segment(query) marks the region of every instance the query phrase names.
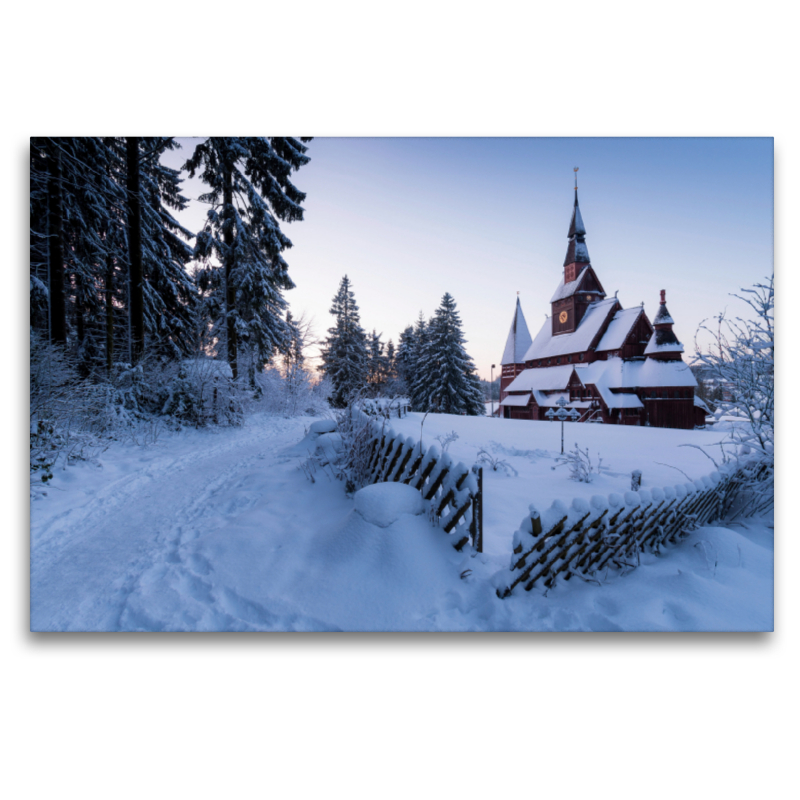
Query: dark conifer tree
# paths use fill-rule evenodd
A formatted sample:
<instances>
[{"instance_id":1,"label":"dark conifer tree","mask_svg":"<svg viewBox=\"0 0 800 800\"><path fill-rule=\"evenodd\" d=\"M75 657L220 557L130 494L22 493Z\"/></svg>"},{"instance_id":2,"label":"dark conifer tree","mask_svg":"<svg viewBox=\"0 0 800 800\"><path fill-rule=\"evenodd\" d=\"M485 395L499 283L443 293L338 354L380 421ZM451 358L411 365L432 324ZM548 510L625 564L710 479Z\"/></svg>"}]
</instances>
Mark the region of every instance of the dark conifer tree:
<instances>
[{"instance_id":1,"label":"dark conifer tree","mask_svg":"<svg viewBox=\"0 0 800 800\"><path fill-rule=\"evenodd\" d=\"M196 348L194 321L197 306L196 286L185 268L192 256L192 249L187 242L194 235L178 223L171 212L183 210L189 201L181 194L181 180L179 172L166 166L159 161L164 152L178 147L173 137L152 137L140 139L140 153L143 243L143 322L149 350L163 356L177 358L188 354Z\"/></svg>"},{"instance_id":2,"label":"dark conifer tree","mask_svg":"<svg viewBox=\"0 0 800 800\"><path fill-rule=\"evenodd\" d=\"M331 404L335 407L345 407L350 397L363 389L367 381L368 367L368 358L365 332L360 324L359 309L352 291L349 279L346 274L342 280L330 310L335 319L335 325L328 330L322 353L323 371L332 383Z\"/></svg>"},{"instance_id":3,"label":"dark conifer tree","mask_svg":"<svg viewBox=\"0 0 800 800\"><path fill-rule=\"evenodd\" d=\"M429 406L429 388L431 380L430 325L420 311L414 330L413 349L411 353L412 372L410 378L409 391L412 410L416 411L425 412L432 410Z\"/></svg>"},{"instance_id":4,"label":"dark conifer tree","mask_svg":"<svg viewBox=\"0 0 800 800\"><path fill-rule=\"evenodd\" d=\"M413 326L408 326L401 332L394 359L394 368L396 376L396 391L410 397L410 388L414 371L414 354L416 343Z\"/></svg>"},{"instance_id":5,"label":"dark conifer tree","mask_svg":"<svg viewBox=\"0 0 800 800\"><path fill-rule=\"evenodd\" d=\"M210 190L199 199L211 204L205 227L198 235L194 255L207 265L199 274L199 284L205 295L217 339L223 345L235 379L239 374L239 343L250 349L252 362L263 366L277 350L289 346L290 332L283 317L286 304L281 292L294 288L282 253L292 242L281 232L278 221L290 222L303 219L302 202L306 196L291 183L291 174L308 162L305 144L292 137L212 137L197 146L186 166L191 177L198 173ZM212 262L216 258L221 266Z\"/></svg>"},{"instance_id":6,"label":"dark conifer tree","mask_svg":"<svg viewBox=\"0 0 800 800\"><path fill-rule=\"evenodd\" d=\"M373 330L367 341L368 360L367 381L374 396L380 395L385 388L388 374L388 364L387 357L384 351L384 343L381 341L380 334Z\"/></svg>"},{"instance_id":7,"label":"dark conifer tree","mask_svg":"<svg viewBox=\"0 0 800 800\"><path fill-rule=\"evenodd\" d=\"M450 294L445 293L429 327L428 362L425 409L451 414L483 415L485 411L483 395L473 362L464 348L465 341L461 329L461 323L455 302Z\"/></svg>"}]
</instances>

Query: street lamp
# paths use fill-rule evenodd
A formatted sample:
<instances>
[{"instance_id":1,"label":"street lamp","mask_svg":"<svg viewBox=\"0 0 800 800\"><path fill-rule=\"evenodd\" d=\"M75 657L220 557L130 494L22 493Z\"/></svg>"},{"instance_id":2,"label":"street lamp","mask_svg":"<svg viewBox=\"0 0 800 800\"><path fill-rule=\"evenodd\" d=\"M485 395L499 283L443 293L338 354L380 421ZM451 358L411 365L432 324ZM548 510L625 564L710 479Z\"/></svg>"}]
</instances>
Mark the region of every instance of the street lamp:
<instances>
[{"instance_id":1,"label":"street lamp","mask_svg":"<svg viewBox=\"0 0 800 800\"><path fill-rule=\"evenodd\" d=\"M545 417L551 419L556 418L561 421L561 454L564 454L564 421L567 419L574 420L579 418L580 414L574 409L566 410L568 403L562 396L555 402L559 407L558 411L554 411L551 407L545 414Z\"/></svg>"},{"instance_id":2,"label":"street lamp","mask_svg":"<svg viewBox=\"0 0 800 800\"><path fill-rule=\"evenodd\" d=\"M490 391L491 413L492 418L494 411L493 406L493 371L496 366L492 363L490 373L491 378L490 383Z\"/></svg>"}]
</instances>

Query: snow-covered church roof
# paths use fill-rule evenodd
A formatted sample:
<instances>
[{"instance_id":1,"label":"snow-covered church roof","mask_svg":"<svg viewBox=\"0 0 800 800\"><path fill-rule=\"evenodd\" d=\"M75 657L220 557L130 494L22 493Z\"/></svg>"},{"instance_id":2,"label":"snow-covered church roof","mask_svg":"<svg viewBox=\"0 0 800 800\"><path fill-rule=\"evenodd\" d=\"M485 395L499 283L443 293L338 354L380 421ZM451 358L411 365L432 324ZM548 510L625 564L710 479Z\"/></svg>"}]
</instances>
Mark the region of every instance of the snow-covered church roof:
<instances>
[{"instance_id":1,"label":"snow-covered church roof","mask_svg":"<svg viewBox=\"0 0 800 800\"><path fill-rule=\"evenodd\" d=\"M567 364L559 366L543 368L529 368L520 373L507 388L507 392L534 391L553 391L566 389L573 371L573 365Z\"/></svg>"},{"instance_id":2,"label":"snow-covered church roof","mask_svg":"<svg viewBox=\"0 0 800 800\"><path fill-rule=\"evenodd\" d=\"M553 337L551 318L547 317L540 331L525 355L524 361L538 360L586 351L593 341L610 315L618 305L617 298L609 298L590 305L574 332L560 334Z\"/></svg>"},{"instance_id":3,"label":"snow-covered church roof","mask_svg":"<svg viewBox=\"0 0 800 800\"><path fill-rule=\"evenodd\" d=\"M532 340L521 308L519 298L517 298L516 309L501 361L501 365L514 364L523 363L525 354L532 344Z\"/></svg>"},{"instance_id":4,"label":"snow-covered church roof","mask_svg":"<svg viewBox=\"0 0 800 800\"><path fill-rule=\"evenodd\" d=\"M637 360L624 360L616 356L603 361L597 361L587 365L574 365L575 371L584 386L593 384L599 387L601 383L611 389L646 387L697 387L696 379L689 366L680 360L670 361L659 361L651 359Z\"/></svg>"},{"instance_id":5,"label":"snow-covered church roof","mask_svg":"<svg viewBox=\"0 0 800 800\"><path fill-rule=\"evenodd\" d=\"M601 340L598 344L596 349L598 352L610 350L615 350L621 348L638 319L640 315L644 313L642 306L629 309L621 309L616 312Z\"/></svg>"}]
</instances>

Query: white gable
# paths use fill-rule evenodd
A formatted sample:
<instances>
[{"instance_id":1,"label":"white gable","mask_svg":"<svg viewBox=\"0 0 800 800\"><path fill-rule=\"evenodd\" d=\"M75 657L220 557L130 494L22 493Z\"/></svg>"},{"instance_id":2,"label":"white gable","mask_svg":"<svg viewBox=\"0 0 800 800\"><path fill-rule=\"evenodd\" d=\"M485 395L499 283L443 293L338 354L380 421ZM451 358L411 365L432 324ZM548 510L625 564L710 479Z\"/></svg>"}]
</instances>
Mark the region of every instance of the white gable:
<instances>
[{"instance_id":1,"label":"white gable","mask_svg":"<svg viewBox=\"0 0 800 800\"><path fill-rule=\"evenodd\" d=\"M531 346L532 340L518 299L513 320L501 361L501 365L524 363L524 355Z\"/></svg>"},{"instance_id":2,"label":"white gable","mask_svg":"<svg viewBox=\"0 0 800 800\"><path fill-rule=\"evenodd\" d=\"M566 389L574 367L570 364L555 367L526 369L517 376L507 388L508 392L533 391L554 391Z\"/></svg>"},{"instance_id":3,"label":"white gable","mask_svg":"<svg viewBox=\"0 0 800 800\"><path fill-rule=\"evenodd\" d=\"M522 395L509 395L500 402L500 406L527 406L531 398L531 393L529 392Z\"/></svg>"},{"instance_id":4,"label":"white gable","mask_svg":"<svg viewBox=\"0 0 800 800\"><path fill-rule=\"evenodd\" d=\"M553 303L559 300L570 297L575 294L588 270L590 266L586 265L581 271L575 280L565 284L563 274L559 284L550 302Z\"/></svg>"},{"instance_id":5,"label":"white gable","mask_svg":"<svg viewBox=\"0 0 800 800\"><path fill-rule=\"evenodd\" d=\"M618 349L622 347L628 335L634 326L639 316L643 311L641 307L629 309L620 310L615 314L606 331L596 349L598 352Z\"/></svg>"}]
</instances>

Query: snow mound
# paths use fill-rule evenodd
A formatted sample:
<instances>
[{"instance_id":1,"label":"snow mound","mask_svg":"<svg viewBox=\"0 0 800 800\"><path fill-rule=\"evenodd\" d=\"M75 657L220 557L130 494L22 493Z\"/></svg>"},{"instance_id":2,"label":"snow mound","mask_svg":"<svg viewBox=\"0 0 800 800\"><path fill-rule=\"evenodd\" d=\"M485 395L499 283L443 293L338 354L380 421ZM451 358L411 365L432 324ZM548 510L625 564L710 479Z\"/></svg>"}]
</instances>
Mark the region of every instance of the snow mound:
<instances>
[{"instance_id":1,"label":"snow mound","mask_svg":"<svg viewBox=\"0 0 800 800\"><path fill-rule=\"evenodd\" d=\"M360 489L355 495L355 511L367 521L382 528L388 527L400 519L403 514L420 515L424 510L424 505L421 493L412 487L401 483L379 483Z\"/></svg>"},{"instance_id":2,"label":"snow mound","mask_svg":"<svg viewBox=\"0 0 800 800\"><path fill-rule=\"evenodd\" d=\"M337 426L334 420L325 419L314 422L310 427L310 433L317 434L330 433L336 431Z\"/></svg>"},{"instance_id":3,"label":"snow mound","mask_svg":"<svg viewBox=\"0 0 800 800\"><path fill-rule=\"evenodd\" d=\"M317 452L331 460L340 447L341 437L336 431L336 421L327 419L314 422L310 427L308 432L300 442L282 449L281 454L285 456L308 456Z\"/></svg>"}]
</instances>

